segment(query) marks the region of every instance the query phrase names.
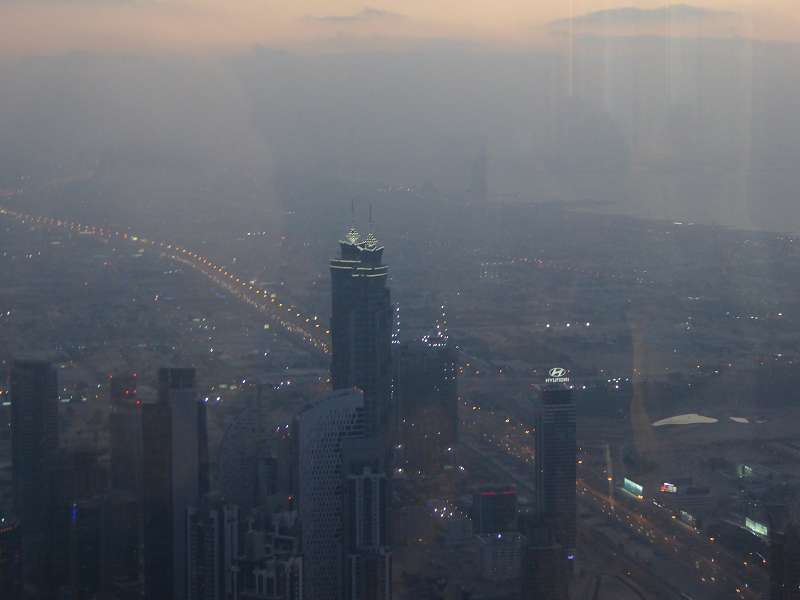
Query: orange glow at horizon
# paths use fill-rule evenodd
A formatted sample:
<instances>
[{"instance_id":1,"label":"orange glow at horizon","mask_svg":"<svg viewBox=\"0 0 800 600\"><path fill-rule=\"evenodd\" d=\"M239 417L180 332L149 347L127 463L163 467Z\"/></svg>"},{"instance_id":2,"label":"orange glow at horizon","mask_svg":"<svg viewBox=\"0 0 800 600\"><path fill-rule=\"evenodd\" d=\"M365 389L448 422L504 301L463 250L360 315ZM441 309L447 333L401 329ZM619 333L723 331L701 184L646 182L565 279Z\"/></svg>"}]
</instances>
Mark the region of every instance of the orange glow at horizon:
<instances>
[{"instance_id":1,"label":"orange glow at horizon","mask_svg":"<svg viewBox=\"0 0 800 600\"><path fill-rule=\"evenodd\" d=\"M318 44L374 46L384 44L404 44L427 39L452 39L511 45L548 43L558 38L548 25L553 21L579 15L631 5L644 9L658 9L668 3L650 0L570 0L545 0L533 3L526 0L509 0L501 5L490 0L482 0L466 4L460 0L440 0L435 3L418 0L359 0L299 0L290 4L271 0L133 0L126 2L111 0L13 0L0 4L0 57L78 51L118 52L205 51L222 52L261 45L300 49ZM724 21L703 23L703 34L747 36L768 39L797 40L799 8L788 0L733 2L729 0L710 0L696 3L708 10L732 12ZM605 33L635 32L641 25L614 27Z\"/></svg>"}]
</instances>

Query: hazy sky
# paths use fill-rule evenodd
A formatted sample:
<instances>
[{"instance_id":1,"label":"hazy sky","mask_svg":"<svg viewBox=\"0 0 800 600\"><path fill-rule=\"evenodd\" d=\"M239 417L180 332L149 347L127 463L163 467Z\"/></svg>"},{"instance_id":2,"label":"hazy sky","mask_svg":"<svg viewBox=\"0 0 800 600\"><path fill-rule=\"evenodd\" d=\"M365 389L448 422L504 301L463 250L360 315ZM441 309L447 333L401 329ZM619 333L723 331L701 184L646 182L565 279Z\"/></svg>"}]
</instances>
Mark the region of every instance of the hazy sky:
<instances>
[{"instance_id":1,"label":"hazy sky","mask_svg":"<svg viewBox=\"0 0 800 600\"><path fill-rule=\"evenodd\" d=\"M789 118L800 100L800 41L797 0L707 0L665 7L661 0L0 0L0 186L32 173L39 182L96 172L92 191L136 213L141 197L158 204L240 199L243 204L267 198L271 183L284 173L324 174L344 180L406 186L427 182L458 194L469 185L471 168L483 143L489 147L489 194L524 201L594 201L637 214L755 227L800 230L795 191L800 188L800 122ZM794 43L757 43L753 38ZM221 196L209 182L226 188Z\"/></svg>"},{"instance_id":2,"label":"hazy sky","mask_svg":"<svg viewBox=\"0 0 800 600\"><path fill-rule=\"evenodd\" d=\"M73 50L138 51L173 49L184 51L235 49L258 44L281 46L324 41L382 43L421 38L467 39L508 43L539 43L559 37L553 32L552 21L602 10L631 6L656 11L666 3L655 0L505 0L295 0L291 2L272 0L0 0L0 55L41 54ZM739 2L728 0L707 0L699 5L710 12L692 20L688 27L708 35L738 35L777 39L794 39L798 36L796 0L754 0ZM669 19L655 12L650 19L623 15L604 21L578 20L577 29L623 32L635 21L637 32L677 32L688 24L679 16Z\"/></svg>"}]
</instances>

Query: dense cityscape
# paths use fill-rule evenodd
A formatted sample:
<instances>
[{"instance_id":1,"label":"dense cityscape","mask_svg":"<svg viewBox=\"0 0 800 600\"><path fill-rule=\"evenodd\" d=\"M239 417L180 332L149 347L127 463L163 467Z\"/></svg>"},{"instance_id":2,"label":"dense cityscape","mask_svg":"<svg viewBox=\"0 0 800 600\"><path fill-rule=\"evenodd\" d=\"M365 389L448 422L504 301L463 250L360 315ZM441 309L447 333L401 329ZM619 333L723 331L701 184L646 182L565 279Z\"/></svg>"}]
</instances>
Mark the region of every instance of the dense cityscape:
<instances>
[{"instance_id":1,"label":"dense cityscape","mask_svg":"<svg viewBox=\"0 0 800 600\"><path fill-rule=\"evenodd\" d=\"M786 407L755 394L740 393L735 405L713 403L732 385L774 390L791 383L795 354L790 343L791 305L744 317L746 328L760 320L774 349L745 369L733 369L747 359L717 350L715 320L687 279L682 340L669 341L690 357L658 360L635 328L622 340L607 306L580 307L580 296L555 307L549 300L527 327L547 342L514 360L513 334L494 352L482 330L498 337L507 317L471 309L532 268L531 286L552 289L585 277L602 290L658 286L663 275L653 267L645 280L607 272L602 258L566 260L474 257L472 288L461 278L456 295L432 289L404 293L395 287L370 215L367 236L360 233L354 206L329 269L329 318L319 300L270 281L236 259L213 259L177 242L3 207L6 317L8 386L3 389L5 468L2 580L10 598L235 598L298 600L304 598L783 598L777 590L797 588L798 536L791 519L797 487L795 428L778 422ZM38 287L58 289L63 298L39 334ZM791 239L725 233L735 247L794 243ZM469 212L506 220L505 209L467 199ZM621 222L613 226L681 231L682 224ZM581 215L546 208L541 220L582 219ZM695 405L701 397L708 415L677 411ZM761 329L748 328L753 347L761 347ZM607 347L599 361L586 347ZM57 359L41 360L43 343ZM724 318L743 321L734 309Z\"/></svg>"},{"instance_id":2,"label":"dense cityscape","mask_svg":"<svg viewBox=\"0 0 800 600\"><path fill-rule=\"evenodd\" d=\"M0 0L0 600L800 600L800 118L800 10L792 0L703 0L702 4L593 0L436 0Z\"/></svg>"}]
</instances>

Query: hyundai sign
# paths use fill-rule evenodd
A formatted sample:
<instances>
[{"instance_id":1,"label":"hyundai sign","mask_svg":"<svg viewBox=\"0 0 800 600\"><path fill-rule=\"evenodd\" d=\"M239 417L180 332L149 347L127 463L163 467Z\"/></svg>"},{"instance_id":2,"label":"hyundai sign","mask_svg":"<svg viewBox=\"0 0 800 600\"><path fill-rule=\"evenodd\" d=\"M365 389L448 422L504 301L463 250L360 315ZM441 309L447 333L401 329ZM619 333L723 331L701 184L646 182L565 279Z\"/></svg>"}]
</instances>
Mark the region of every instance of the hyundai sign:
<instances>
[{"instance_id":1,"label":"hyundai sign","mask_svg":"<svg viewBox=\"0 0 800 600\"><path fill-rule=\"evenodd\" d=\"M548 376L545 380L545 383L569 383L568 370L564 368L560 367L552 367L548 372Z\"/></svg>"}]
</instances>

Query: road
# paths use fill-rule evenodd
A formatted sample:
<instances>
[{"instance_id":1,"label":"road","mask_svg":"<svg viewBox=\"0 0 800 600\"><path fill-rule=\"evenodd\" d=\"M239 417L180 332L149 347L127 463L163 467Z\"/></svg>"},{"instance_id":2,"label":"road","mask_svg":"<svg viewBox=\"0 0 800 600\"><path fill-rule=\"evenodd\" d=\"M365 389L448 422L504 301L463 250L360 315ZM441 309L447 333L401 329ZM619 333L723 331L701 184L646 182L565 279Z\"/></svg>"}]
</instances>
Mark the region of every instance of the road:
<instances>
[{"instance_id":1,"label":"road","mask_svg":"<svg viewBox=\"0 0 800 600\"><path fill-rule=\"evenodd\" d=\"M218 286L265 315L269 321L306 346L323 355L330 354L330 331L324 327L319 316L306 314L296 306L279 298L274 291L259 286L211 259L177 243L155 240L133 233L44 216L31 215L0 206L0 216L31 226L59 230L77 235L88 235L106 241L116 241L154 250L164 257L198 271Z\"/></svg>"}]
</instances>

